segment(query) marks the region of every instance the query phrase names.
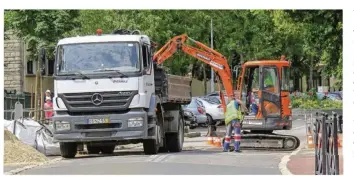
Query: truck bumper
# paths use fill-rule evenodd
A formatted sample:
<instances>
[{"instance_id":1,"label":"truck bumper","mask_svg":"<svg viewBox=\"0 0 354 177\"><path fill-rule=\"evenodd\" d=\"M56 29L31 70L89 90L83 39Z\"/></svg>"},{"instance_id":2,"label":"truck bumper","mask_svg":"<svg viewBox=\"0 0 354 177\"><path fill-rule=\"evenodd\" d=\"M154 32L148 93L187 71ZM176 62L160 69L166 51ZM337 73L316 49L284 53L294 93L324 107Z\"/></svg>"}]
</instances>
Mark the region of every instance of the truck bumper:
<instances>
[{"instance_id":1,"label":"truck bumper","mask_svg":"<svg viewBox=\"0 0 354 177\"><path fill-rule=\"evenodd\" d=\"M54 138L60 142L81 142L104 141L111 141L139 139L149 139L148 132L147 117L147 113L142 110L137 111L131 111L127 113L121 114L111 114L87 115L78 116L62 115L57 115L53 117L54 127ZM128 120L132 118L143 118L143 123L141 127L128 127ZM61 130L59 131L56 127L56 121L64 121L70 123L70 130ZM108 119L109 121L105 123L97 124L88 124L89 119Z\"/></svg>"},{"instance_id":2,"label":"truck bumper","mask_svg":"<svg viewBox=\"0 0 354 177\"><path fill-rule=\"evenodd\" d=\"M247 118L247 115L243 121L242 128L242 129L249 130L290 130L292 127L292 119L291 117L281 118L280 117L278 118L257 119L253 117L254 118Z\"/></svg>"}]
</instances>

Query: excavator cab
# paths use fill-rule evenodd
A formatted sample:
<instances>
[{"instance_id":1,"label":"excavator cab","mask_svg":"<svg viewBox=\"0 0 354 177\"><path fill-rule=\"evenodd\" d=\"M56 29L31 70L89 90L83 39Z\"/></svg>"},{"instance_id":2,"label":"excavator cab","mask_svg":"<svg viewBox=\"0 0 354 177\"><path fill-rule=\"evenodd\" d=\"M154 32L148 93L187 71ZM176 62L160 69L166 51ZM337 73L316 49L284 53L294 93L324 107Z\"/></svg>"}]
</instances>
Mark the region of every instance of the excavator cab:
<instances>
[{"instance_id":1,"label":"excavator cab","mask_svg":"<svg viewBox=\"0 0 354 177\"><path fill-rule=\"evenodd\" d=\"M253 61L247 62L242 65L242 68L237 90L240 92L240 98L249 110L249 115L245 116L243 123L243 129L265 133L270 133L275 130L291 129L292 123L290 106L289 79L289 62L275 60L273 61Z\"/></svg>"}]
</instances>

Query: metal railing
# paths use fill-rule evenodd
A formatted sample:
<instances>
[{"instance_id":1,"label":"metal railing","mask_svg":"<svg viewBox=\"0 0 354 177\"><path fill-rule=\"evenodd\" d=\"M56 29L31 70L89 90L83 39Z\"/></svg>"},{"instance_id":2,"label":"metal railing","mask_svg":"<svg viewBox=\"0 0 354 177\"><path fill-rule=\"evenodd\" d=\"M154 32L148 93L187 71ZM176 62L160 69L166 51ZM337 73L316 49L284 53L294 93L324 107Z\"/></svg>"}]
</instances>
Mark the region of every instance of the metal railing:
<instances>
[{"instance_id":1,"label":"metal railing","mask_svg":"<svg viewBox=\"0 0 354 177\"><path fill-rule=\"evenodd\" d=\"M4 110L4 114L5 114L9 115L4 118L6 120L11 120L28 119L32 119L40 123L45 124L50 124L52 119L50 117L46 117L46 111L52 111L53 113L53 109L30 109L32 108L25 109L22 104L19 101L15 103L14 109L6 110ZM34 116L37 115L37 117Z\"/></svg>"},{"instance_id":2,"label":"metal railing","mask_svg":"<svg viewBox=\"0 0 354 177\"><path fill-rule=\"evenodd\" d=\"M338 143L338 120L336 112L332 112L332 116L329 117L328 114L324 113L316 114L317 117L315 121L314 139L315 145L315 175L339 175L339 166Z\"/></svg>"}]
</instances>

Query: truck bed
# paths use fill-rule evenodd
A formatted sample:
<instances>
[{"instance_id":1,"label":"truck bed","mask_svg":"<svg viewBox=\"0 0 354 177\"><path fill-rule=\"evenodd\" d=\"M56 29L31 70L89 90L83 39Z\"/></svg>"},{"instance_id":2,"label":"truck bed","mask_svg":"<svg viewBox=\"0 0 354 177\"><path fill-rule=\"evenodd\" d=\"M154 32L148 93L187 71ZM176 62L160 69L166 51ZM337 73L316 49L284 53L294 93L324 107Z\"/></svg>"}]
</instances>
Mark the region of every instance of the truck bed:
<instances>
[{"instance_id":1,"label":"truck bed","mask_svg":"<svg viewBox=\"0 0 354 177\"><path fill-rule=\"evenodd\" d=\"M186 77L174 75L166 74L164 70L160 67L156 67L155 70L155 90L156 94L159 94L162 98L162 102L165 103L172 103L189 104L191 100L191 83L192 79L190 77Z\"/></svg>"}]
</instances>

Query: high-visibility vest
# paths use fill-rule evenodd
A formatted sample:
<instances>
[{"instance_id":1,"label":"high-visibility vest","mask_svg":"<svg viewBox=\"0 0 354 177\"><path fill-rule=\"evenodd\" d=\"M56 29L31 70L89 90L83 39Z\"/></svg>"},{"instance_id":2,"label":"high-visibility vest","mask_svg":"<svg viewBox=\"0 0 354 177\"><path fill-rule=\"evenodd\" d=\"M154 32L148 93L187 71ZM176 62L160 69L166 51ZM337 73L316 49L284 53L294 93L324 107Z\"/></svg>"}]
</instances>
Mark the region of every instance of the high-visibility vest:
<instances>
[{"instance_id":1,"label":"high-visibility vest","mask_svg":"<svg viewBox=\"0 0 354 177\"><path fill-rule=\"evenodd\" d=\"M235 100L231 100L228 104L226 109L225 116L225 125L227 125L233 120L237 119L242 120L243 118L243 116L240 110L241 109L237 102ZM235 107L237 106L238 108Z\"/></svg>"}]
</instances>

